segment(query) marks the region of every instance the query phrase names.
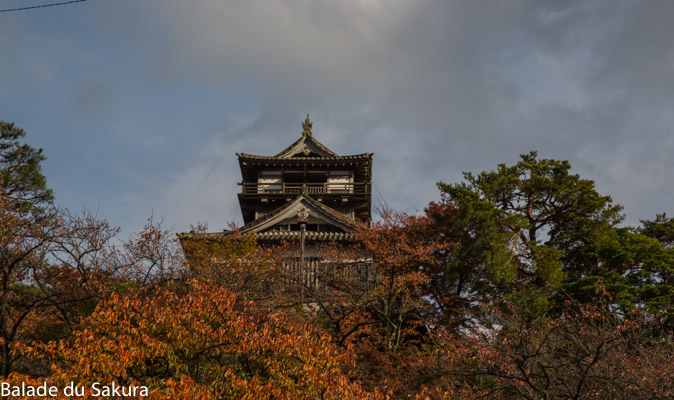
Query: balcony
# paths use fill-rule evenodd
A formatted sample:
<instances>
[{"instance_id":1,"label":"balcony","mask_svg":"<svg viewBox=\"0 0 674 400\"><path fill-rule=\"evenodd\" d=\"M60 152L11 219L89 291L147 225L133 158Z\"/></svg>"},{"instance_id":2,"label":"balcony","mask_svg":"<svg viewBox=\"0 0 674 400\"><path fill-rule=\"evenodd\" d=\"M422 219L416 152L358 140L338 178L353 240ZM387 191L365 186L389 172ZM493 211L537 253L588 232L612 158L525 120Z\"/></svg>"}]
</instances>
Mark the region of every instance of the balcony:
<instances>
[{"instance_id":1,"label":"balcony","mask_svg":"<svg viewBox=\"0 0 674 400\"><path fill-rule=\"evenodd\" d=\"M280 182L278 183L239 183L242 187L242 193L250 195L262 194L269 195L296 195L302 193L304 189L309 194L333 195L348 194L370 194L370 187L368 183L290 183Z\"/></svg>"}]
</instances>

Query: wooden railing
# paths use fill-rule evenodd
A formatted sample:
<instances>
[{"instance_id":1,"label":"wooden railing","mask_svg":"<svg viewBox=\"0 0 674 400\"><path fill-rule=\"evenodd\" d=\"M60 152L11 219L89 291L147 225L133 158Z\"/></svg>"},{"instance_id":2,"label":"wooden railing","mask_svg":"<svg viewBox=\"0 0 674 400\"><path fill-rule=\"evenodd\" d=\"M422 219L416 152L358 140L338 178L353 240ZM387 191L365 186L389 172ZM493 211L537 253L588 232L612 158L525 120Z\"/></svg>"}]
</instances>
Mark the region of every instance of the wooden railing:
<instances>
[{"instance_id":1,"label":"wooden railing","mask_svg":"<svg viewBox=\"0 0 674 400\"><path fill-rule=\"evenodd\" d=\"M379 278L379 272L376 265L373 261L357 262L349 264L336 264L324 261L316 257L306 258L303 265L298 258L290 258L284 261L287 282L293 284L299 284L301 287L317 289L347 285L353 286L365 284L371 286L376 285Z\"/></svg>"},{"instance_id":2,"label":"wooden railing","mask_svg":"<svg viewBox=\"0 0 674 400\"><path fill-rule=\"evenodd\" d=\"M299 194L306 190L307 194L366 194L370 193L370 187L368 183L283 183L245 183L241 184L243 194Z\"/></svg>"}]
</instances>

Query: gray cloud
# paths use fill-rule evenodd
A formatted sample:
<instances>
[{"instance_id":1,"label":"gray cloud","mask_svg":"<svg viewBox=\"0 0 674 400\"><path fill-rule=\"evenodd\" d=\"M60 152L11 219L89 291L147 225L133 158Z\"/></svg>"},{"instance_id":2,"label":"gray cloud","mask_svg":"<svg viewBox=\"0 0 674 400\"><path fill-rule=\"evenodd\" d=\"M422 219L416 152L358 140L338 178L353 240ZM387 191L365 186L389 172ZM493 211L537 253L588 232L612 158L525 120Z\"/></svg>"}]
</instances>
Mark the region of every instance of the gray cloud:
<instances>
[{"instance_id":1,"label":"gray cloud","mask_svg":"<svg viewBox=\"0 0 674 400\"><path fill-rule=\"evenodd\" d=\"M114 197L115 211L128 204L138 211L119 218L130 226L150 204L180 231L203 219L216 231L239 215L236 195L239 174L234 152L273 154L300 136L300 121L310 112L317 138L341 154L375 151L376 198L403 210L414 211L439 198L435 183L460 181L462 171L493 169L499 162L514 162L519 154L536 148L541 156L571 160L575 172L597 182L598 189L626 207L629 224L673 207L674 181L672 174L674 87L673 3L666 1L634 2L625 0L555 1L512 0L508 1L375 0L345 1L277 0L143 0L92 3L89 13L96 24L96 39L110 49L102 55L79 56L81 75L73 102L91 118L87 105L107 108L109 116L100 120L100 136L119 131L119 125L132 128L110 137L110 148L118 148L123 167L110 167L123 180L130 181L124 197ZM100 82L113 91L111 96L87 88L87 82ZM23 57L29 68L40 68L37 54ZM12 47L17 53L28 37ZM12 89L0 84L0 96ZM0 60L0 71L9 67Z\"/></svg>"},{"instance_id":2,"label":"gray cloud","mask_svg":"<svg viewBox=\"0 0 674 400\"><path fill-rule=\"evenodd\" d=\"M626 206L632 223L670 205L672 180L670 176L671 126L673 48L671 39L674 6L667 2L645 4L622 1L535 2L531 1L476 2L404 1L318 2L168 2L157 21L173 31L177 40L165 48L158 71L167 77L190 75L223 87L242 76L254 83L260 99L257 116L239 150L269 154L295 138L299 129L292 124L307 110L315 116L318 137L342 152L376 151L375 178L385 200L398 207L414 211L438 196L433 184L438 180L457 181L462 170L493 169L498 162L515 161L517 154L538 148L542 156L570 159L577 172L598 182L598 186ZM643 197L656 193L662 198L644 204ZM232 140L226 131L222 142Z\"/></svg>"}]
</instances>

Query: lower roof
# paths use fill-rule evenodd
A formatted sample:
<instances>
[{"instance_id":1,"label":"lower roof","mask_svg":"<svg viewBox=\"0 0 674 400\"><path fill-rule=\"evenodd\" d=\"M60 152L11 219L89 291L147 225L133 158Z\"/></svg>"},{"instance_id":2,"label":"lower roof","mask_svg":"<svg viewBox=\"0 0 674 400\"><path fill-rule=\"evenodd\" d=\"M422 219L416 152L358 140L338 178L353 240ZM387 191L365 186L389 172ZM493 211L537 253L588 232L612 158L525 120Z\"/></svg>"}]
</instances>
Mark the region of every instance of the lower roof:
<instances>
[{"instance_id":1,"label":"lower roof","mask_svg":"<svg viewBox=\"0 0 674 400\"><path fill-rule=\"evenodd\" d=\"M305 240L317 242L356 242L356 236L354 233L340 232L320 232L310 231L305 233ZM260 233L248 233L259 241L264 242L272 242L293 241L300 239L300 231L271 231ZM191 240L206 240L217 241L231 236L235 233L232 231L224 231L222 232L200 233L189 232L191 233L181 233L177 234L180 241Z\"/></svg>"}]
</instances>

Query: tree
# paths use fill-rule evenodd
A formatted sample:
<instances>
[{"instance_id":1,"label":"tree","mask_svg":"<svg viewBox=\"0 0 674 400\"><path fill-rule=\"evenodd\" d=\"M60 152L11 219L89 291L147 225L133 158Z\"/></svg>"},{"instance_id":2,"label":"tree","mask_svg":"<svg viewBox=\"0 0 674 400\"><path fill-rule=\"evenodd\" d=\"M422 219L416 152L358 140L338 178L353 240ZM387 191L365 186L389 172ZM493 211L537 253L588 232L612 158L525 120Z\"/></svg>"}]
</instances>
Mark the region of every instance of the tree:
<instances>
[{"instance_id":1,"label":"tree","mask_svg":"<svg viewBox=\"0 0 674 400\"><path fill-rule=\"evenodd\" d=\"M602 196L595 190L593 182L570 173L570 164L566 161L538 159L536 151L526 154L513 166L499 165L497 170L478 174L464 173L465 182L458 184L438 183L444 199L440 205L433 205L428 209L445 235L453 238L456 242L446 257L446 279L454 282L458 296L469 298L482 294L488 297L496 297L514 291L534 307L545 310L547 296L562 284L570 270L584 267L570 263L567 255L583 244L583 238L598 230L613 227L622 220L621 207L612 203L610 196ZM437 209L451 209L451 219Z\"/></svg>"},{"instance_id":2,"label":"tree","mask_svg":"<svg viewBox=\"0 0 674 400\"><path fill-rule=\"evenodd\" d=\"M657 214L655 220L640 220L643 226L639 231L643 234L657 240L661 243L669 248L674 248L674 218L668 218L665 212L661 214Z\"/></svg>"},{"instance_id":3,"label":"tree","mask_svg":"<svg viewBox=\"0 0 674 400\"><path fill-rule=\"evenodd\" d=\"M81 316L90 313L106 288L114 277L114 271L108 270L105 252L118 231L88 214L71 214L65 211L53 212L48 219L37 213L25 213L15 208L16 200L0 189L0 374L6 377L16 368L31 370L31 363L16 363L23 358L16 346L36 340L49 340L73 329Z\"/></svg>"},{"instance_id":4,"label":"tree","mask_svg":"<svg viewBox=\"0 0 674 400\"><path fill-rule=\"evenodd\" d=\"M282 313L259 312L253 304L239 304L233 293L221 287L192 281L183 295L165 289L155 293L139 291L125 295L116 295L100 305L84 326L75 333L75 340L55 342L34 350L54 361L53 374L48 380L50 384L62 386L72 381L82 384L93 382L114 382L128 386L147 386L151 399L218 398L286 399L374 399L382 397L364 391L342 370L354 366L351 353L335 346L328 337L309 324L295 322ZM16 382L26 378L18 375L11 378Z\"/></svg>"},{"instance_id":5,"label":"tree","mask_svg":"<svg viewBox=\"0 0 674 400\"><path fill-rule=\"evenodd\" d=\"M380 331L374 331L371 340L379 337L386 350L394 353L398 351L406 340L418 337L419 331L424 332L434 323L432 310L433 306L427 297L427 286L431 278L432 268L435 254L446 247L432 235L431 221L424 216L415 216L392 212L384 208L381 221L374 222L370 228L364 228L359 231L358 238L377 264L377 283L368 294L368 302L364 308L381 327Z\"/></svg>"},{"instance_id":6,"label":"tree","mask_svg":"<svg viewBox=\"0 0 674 400\"><path fill-rule=\"evenodd\" d=\"M647 282L647 285L640 285L639 297L649 310L662 318L664 324L674 331L674 218L668 218L666 213L656 215L655 220L642 220L643 227L639 229L632 235L642 237L641 242L649 243L649 246L641 246L640 257L635 259L642 262L637 279Z\"/></svg>"},{"instance_id":7,"label":"tree","mask_svg":"<svg viewBox=\"0 0 674 400\"><path fill-rule=\"evenodd\" d=\"M429 296L434 299L438 314L437 322L450 330L473 323L476 316L481 315L483 306L506 291L507 285L514 279L512 262L513 256L506 247L510 235L499 231L497 226L488 222L497 219L494 215L496 211L491 205L484 203L483 209L460 212L447 202L436 203L432 201L426 209L426 214L433 223L432 227L436 240L450 244L446 249L437 253L434 259L435 269L429 284Z\"/></svg>"},{"instance_id":8,"label":"tree","mask_svg":"<svg viewBox=\"0 0 674 400\"><path fill-rule=\"evenodd\" d=\"M155 222L152 215L139 233L135 234L118 249L110 249L111 256L108 263L114 267L124 279L131 283L146 287L160 286L185 279L187 272L185 256L178 240L171 232L162 227L162 221Z\"/></svg>"},{"instance_id":9,"label":"tree","mask_svg":"<svg viewBox=\"0 0 674 400\"><path fill-rule=\"evenodd\" d=\"M657 334L658 323L634 307L629 313L621 315L611 309L612 298L601 292L591 304L575 304L567 301L565 312L555 317L545 316L532 316L523 308L513 305L498 316L500 329L474 334L478 341L477 367L470 357L464 367L463 376L473 376L475 385L490 390L495 398L536 399L668 399L674 395L674 385L671 377L674 373L674 352L671 346L671 339Z\"/></svg>"},{"instance_id":10,"label":"tree","mask_svg":"<svg viewBox=\"0 0 674 400\"><path fill-rule=\"evenodd\" d=\"M430 234L430 220L423 216L408 215L384 209L381 213L382 219L373 223L370 227L362 226L355 231L356 244L348 246L329 244L321 247L318 254L322 261L311 273L314 279L308 281L289 272L281 279L289 289L283 293L291 304L301 304L315 311L316 318L334 337L337 342L344 345L365 340L368 344L387 352L395 353L407 345L408 340L419 341L419 335L431 325L433 307L425 296L429 277L428 267L432 262L435 252L442 247Z\"/></svg>"},{"instance_id":11,"label":"tree","mask_svg":"<svg viewBox=\"0 0 674 400\"><path fill-rule=\"evenodd\" d=\"M550 400L585 399L658 400L670 399L674 394L674 350L671 336L660 331L659 324L651 316L633 307L628 313L617 313L612 306L613 300L604 292L598 292L590 305L567 301L563 313L552 315L535 315L521 304L509 303L491 311L496 324L491 329L484 326L468 328L461 336L438 336L436 344L426 348L408 368L425 387L418 395L417 399L469 399L498 400L505 399Z\"/></svg>"},{"instance_id":12,"label":"tree","mask_svg":"<svg viewBox=\"0 0 674 400\"><path fill-rule=\"evenodd\" d=\"M15 202L15 207L25 212L31 211L35 208L41 208L53 202L53 192L46 187L46 179L42 173L41 164L45 159L41 149L35 149L26 144L22 144L19 140L25 136L25 132L11 123L0 121L0 185L3 189L4 194Z\"/></svg>"},{"instance_id":13,"label":"tree","mask_svg":"<svg viewBox=\"0 0 674 400\"><path fill-rule=\"evenodd\" d=\"M296 297L292 292L287 292L288 286L281 283L288 283L288 278L281 254L285 252L284 247L272 248L265 248L258 245L255 237L251 235L242 235L235 228L231 233L214 235L205 233L206 226L194 227L191 233L179 235L181 245L185 255L187 270L192 278L222 286L235 293L241 299L249 301L255 301L260 307L264 305L270 308L294 304Z\"/></svg>"},{"instance_id":14,"label":"tree","mask_svg":"<svg viewBox=\"0 0 674 400\"><path fill-rule=\"evenodd\" d=\"M574 248L567 251L565 258L568 266L567 275L563 289L557 297L558 305L570 297L578 301L590 302L599 288L606 290L611 296L615 306L627 311L635 306L647 310L662 319L664 324L672 324L674 315L674 252L656 240L627 228L612 228L587 233L585 237L579 238L578 243Z\"/></svg>"},{"instance_id":15,"label":"tree","mask_svg":"<svg viewBox=\"0 0 674 400\"><path fill-rule=\"evenodd\" d=\"M5 377L14 369L25 369L40 373L31 360L25 360L17 350L23 343L57 337L73 328L80 315L91 311L100 291L99 282L106 275L99 256L117 231L87 213L77 215L50 207L53 199L52 191L46 187L46 181L41 169L41 163L45 158L41 151L20 142L26 133L12 124L0 121L0 373Z\"/></svg>"},{"instance_id":16,"label":"tree","mask_svg":"<svg viewBox=\"0 0 674 400\"><path fill-rule=\"evenodd\" d=\"M24 214L16 211L16 200L10 197L10 191L0 190L0 337L1 341L0 362L0 372L6 377L11 371L14 364L18 357L14 350L14 344L21 337L23 324L31 313L48 303L48 299L32 284L35 274L45 266L45 256L47 244L53 237L57 236L58 226L45 226L36 222L34 214Z\"/></svg>"}]
</instances>

